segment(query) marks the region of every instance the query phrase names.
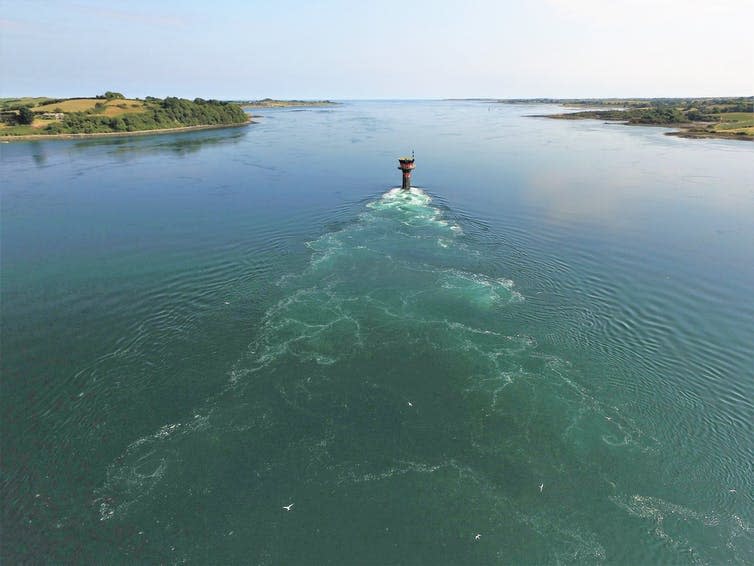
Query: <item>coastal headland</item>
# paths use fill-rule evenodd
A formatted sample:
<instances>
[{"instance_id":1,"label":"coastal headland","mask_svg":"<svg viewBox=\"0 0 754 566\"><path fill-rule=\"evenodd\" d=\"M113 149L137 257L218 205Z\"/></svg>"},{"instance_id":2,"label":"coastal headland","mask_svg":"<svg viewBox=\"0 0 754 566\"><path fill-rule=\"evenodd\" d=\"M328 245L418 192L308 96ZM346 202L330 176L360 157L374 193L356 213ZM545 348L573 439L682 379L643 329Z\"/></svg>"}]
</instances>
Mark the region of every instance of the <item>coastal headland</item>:
<instances>
[{"instance_id":1,"label":"coastal headland","mask_svg":"<svg viewBox=\"0 0 754 566\"><path fill-rule=\"evenodd\" d=\"M245 126L252 122L251 117L239 105L224 101L199 99L190 100L173 97L160 98L129 99L119 93L110 91L92 98L53 99L44 97L0 99L0 141L23 141L49 139L74 139L82 137L98 137L144 135Z\"/></svg>"},{"instance_id":2,"label":"coastal headland","mask_svg":"<svg viewBox=\"0 0 754 566\"><path fill-rule=\"evenodd\" d=\"M532 116L569 120L596 119L632 125L659 126L676 128L676 131L667 132L666 135L700 139L710 138L754 141L754 97L684 98L620 99L525 99L495 100L494 102L511 104L532 103L551 103L578 110L553 114L541 114Z\"/></svg>"},{"instance_id":3,"label":"coastal headland","mask_svg":"<svg viewBox=\"0 0 754 566\"><path fill-rule=\"evenodd\" d=\"M335 106L339 103L328 100L281 100L266 98L265 99L257 100L231 101L243 108L275 108L298 107L320 107Z\"/></svg>"}]
</instances>

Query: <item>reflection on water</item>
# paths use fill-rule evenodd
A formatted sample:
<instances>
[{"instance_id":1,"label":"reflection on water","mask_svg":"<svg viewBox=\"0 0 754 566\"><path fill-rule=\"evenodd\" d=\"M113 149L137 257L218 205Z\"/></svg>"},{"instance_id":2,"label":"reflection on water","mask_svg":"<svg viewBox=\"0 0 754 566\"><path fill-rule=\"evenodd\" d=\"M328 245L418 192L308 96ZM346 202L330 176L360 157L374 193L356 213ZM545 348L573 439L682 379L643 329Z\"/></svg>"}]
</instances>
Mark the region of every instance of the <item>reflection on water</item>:
<instances>
[{"instance_id":1,"label":"reflection on water","mask_svg":"<svg viewBox=\"0 0 754 566\"><path fill-rule=\"evenodd\" d=\"M48 154L58 154L61 148L69 154L86 154L94 150L115 157L120 160L129 161L141 155L151 155L166 153L184 156L198 152L201 148L211 146L233 145L239 143L247 134L246 128L229 128L225 130L209 130L169 134L142 135L111 138L93 138L76 140L33 141L24 143L14 142L14 155L28 153L37 167L43 167L48 164Z\"/></svg>"},{"instance_id":2,"label":"reflection on water","mask_svg":"<svg viewBox=\"0 0 754 566\"><path fill-rule=\"evenodd\" d=\"M238 143L248 134L245 128L230 128L226 130L211 130L173 134L160 134L146 137L138 136L130 138L109 139L95 138L84 141L78 141L73 145L74 150L84 152L94 147L103 148L110 154L120 159L129 159L138 155L161 153L171 153L182 156L194 153L206 146L213 146L227 144L232 145Z\"/></svg>"},{"instance_id":3,"label":"reflection on water","mask_svg":"<svg viewBox=\"0 0 754 566\"><path fill-rule=\"evenodd\" d=\"M37 167L43 167L47 161L47 156L44 150L43 145L38 142L29 142L28 145L31 152L32 158Z\"/></svg>"},{"instance_id":4,"label":"reflection on water","mask_svg":"<svg viewBox=\"0 0 754 566\"><path fill-rule=\"evenodd\" d=\"M533 204L543 209L556 221L591 221L610 227L626 218L627 209L640 211L649 207L679 207L692 214L698 203L687 206L687 200L702 199L704 205L728 214L736 212L746 215L754 214L754 181L747 148L724 148L713 167L703 159L706 147L694 147L693 141L675 138L661 139L658 143L632 146L635 136L626 136L617 140L606 140L600 148L600 156L615 152L610 159L581 158L569 150L554 153L548 161L547 167L532 171L527 181L526 197ZM668 157L670 152L674 153L671 166L657 169L656 160Z\"/></svg>"}]
</instances>

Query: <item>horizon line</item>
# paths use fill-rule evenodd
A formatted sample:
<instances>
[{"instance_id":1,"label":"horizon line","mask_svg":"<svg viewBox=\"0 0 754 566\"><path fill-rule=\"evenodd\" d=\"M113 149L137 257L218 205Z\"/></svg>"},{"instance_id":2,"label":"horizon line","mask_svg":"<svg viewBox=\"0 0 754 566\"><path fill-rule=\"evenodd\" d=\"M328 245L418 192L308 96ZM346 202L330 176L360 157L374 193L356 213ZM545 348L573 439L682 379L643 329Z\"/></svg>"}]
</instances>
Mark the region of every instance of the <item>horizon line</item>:
<instances>
[{"instance_id":1,"label":"horizon line","mask_svg":"<svg viewBox=\"0 0 754 566\"><path fill-rule=\"evenodd\" d=\"M260 98L244 97L216 97L196 96L192 98L212 99L226 101L260 101L264 100L283 101L302 101L306 102L327 101L335 102L340 101L481 101L522 100L540 101L547 100L601 100L610 99L623 100L636 99L641 100L664 99L703 99L726 98L754 98L754 94L743 95L739 94L717 94L713 95L637 95L620 96L618 95L598 96L510 96L503 97L489 96L476 96L416 97L345 97L341 98L327 97L282 97L278 98L268 96ZM47 98L73 99L94 98L102 93L91 95L54 96L42 95L0 95L0 99ZM136 99L145 98L153 95L131 96L126 96L126 98ZM172 97L184 98L178 95L164 95Z\"/></svg>"}]
</instances>

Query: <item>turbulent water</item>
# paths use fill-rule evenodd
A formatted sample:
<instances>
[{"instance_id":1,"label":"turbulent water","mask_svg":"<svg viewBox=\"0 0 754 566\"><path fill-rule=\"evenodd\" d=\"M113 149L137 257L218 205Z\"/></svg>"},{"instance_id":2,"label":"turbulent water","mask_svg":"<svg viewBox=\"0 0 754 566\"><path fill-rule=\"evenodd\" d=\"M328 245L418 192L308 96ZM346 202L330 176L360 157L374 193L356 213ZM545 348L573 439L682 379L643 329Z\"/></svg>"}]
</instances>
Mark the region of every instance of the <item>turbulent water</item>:
<instances>
[{"instance_id":1,"label":"turbulent water","mask_svg":"<svg viewBox=\"0 0 754 566\"><path fill-rule=\"evenodd\" d=\"M3 248L3 555L10 561L133 563L378 564L611 563L747 563L754 554L754 403L752 283L754 186L751 150L733 142L668 140L656 132L526 119L517 108L455 103L354 103L329 111L274 111L249 131L95 143L25 144L3 149ZM380 166L395 167L387 142L413 129L428 157L421 190L379 189ZM723 207L684 199L694 193L715 201L712 191L725 191ZM601 156L604 162L564 162L579 149Z\"/></svg>"}]
</instances>

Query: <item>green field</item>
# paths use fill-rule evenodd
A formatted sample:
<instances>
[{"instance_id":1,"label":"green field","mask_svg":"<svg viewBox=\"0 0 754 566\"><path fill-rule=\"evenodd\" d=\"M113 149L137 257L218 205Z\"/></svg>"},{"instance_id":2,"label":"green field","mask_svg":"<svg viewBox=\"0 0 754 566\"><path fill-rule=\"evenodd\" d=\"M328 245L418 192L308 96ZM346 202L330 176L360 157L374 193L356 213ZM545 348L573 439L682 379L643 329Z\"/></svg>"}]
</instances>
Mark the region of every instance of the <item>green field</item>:
<instances>
[{"instance_id":1,"label":"green field","mask_svg":"<svg viewBox=\"0 0 754 566\"><path fill-rule=\"evenodd\" d=\"M745 131L751 135L754 135L754 113L750 112L730 112L732 113L720 114L721 122L715 126L715 129L719 131Z\"/></svg>"},{"instance_id":2,"label":"green field","mask_svg":"<svg viewBox=\"0 0 754 566\"><path fill-rule=\"evenodd\" d=\"M11 136L34 135L39 133L38 128L33 125L17 125L11 126L4 124L0 124L0 136Z\"/></svg>"},{"instance_id":3,"label":"green field","mask_svg":"<svg viewBox=\"0 0 754 566\"><path fill-rule=\"evenodd\" d=\"M36 112L91 112L96 115L116 116L122 114L130 112L139 112L143 110L144 102L140 100L132 99L121 99L105 100L93 98L79 98L77 99L71 99L45 104L40 104L32 109Z\"/></svg>"},{"instance_id":4,"label":"green field","mask_svg":"<svg viewBox=\"0 0 754 566\"><path fill-rule=\"evenodd\" d=\"M15 136L123 133L191 127L201 127L246 124L250 118L238 105L222 101L197 99L191 100L168 97L164 99L149 97L143 99L128 99L118 93L108 92L97 97L60 99L53 99L46 97L30 97L0 100L3 116L0 125L0 136L10 139Z\"/></svg>"},{"instance_id":5,"label":"green field","mask_svg":"<svg viewBox=\"0 0 754 566\"><path fill-rule=\"evenodd\" d=\"M48 97L24 97L20 98L0 98L0 111L7 110L17 109L18 106L29 106L33 107L52 99Z\"/></svg>"}]
</instances>

